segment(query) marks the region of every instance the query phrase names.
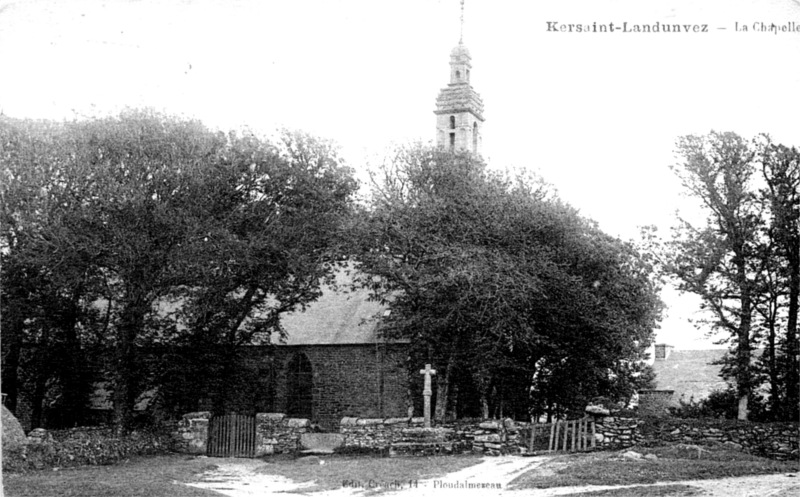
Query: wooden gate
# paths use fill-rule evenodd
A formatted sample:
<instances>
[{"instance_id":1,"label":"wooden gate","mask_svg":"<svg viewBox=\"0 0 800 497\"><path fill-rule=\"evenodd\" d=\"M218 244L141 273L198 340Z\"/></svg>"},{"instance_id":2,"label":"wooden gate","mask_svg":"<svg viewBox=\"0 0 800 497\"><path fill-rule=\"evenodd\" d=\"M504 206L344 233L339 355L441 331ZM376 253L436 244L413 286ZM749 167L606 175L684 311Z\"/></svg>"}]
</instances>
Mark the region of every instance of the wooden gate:
<instances>
[{"instance_id":1,"label":"wooden gate","mask_svg":"<svg viewBox=\"0 0 800 497\"><path fill-rule=\"evenodd\" d=\"M532 424L525 434L529 452L556 451L570 452L583 451L594 449L596 445L595 434L595 424L593 419L587 417L582 419L559 421L540 424Z\"/></svg>"},{"instance_id":2,"label":"wooden gate","mask_svg":"<svg viewBox=\"0 0 800 497\"><path fill-rule=\"evenodd\" d=\"M207 455L211 457L255 457L256 447L256 430L255 415L226 414L212 417L209 423L207 445Z\"/></svg>"}]
</instances>

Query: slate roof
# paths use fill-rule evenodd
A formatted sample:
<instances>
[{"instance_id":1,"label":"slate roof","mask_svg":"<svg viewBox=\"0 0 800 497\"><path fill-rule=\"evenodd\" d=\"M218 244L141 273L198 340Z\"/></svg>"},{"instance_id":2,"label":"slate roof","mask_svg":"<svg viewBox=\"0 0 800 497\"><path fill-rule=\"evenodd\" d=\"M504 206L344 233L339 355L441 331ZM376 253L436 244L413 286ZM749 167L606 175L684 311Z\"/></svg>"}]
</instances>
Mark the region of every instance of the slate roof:
<instances>
[{"instance_id":1,"label":"slate roof","mask_svg":"<svg viewBox=\"0 0 800 497\"><path fill-rule=\"evenodd\" d=\"M722 366L711 364L723 357L725 349L708 349L706 350L673 350L665 360L656 359L652 365L656 373L656 388L674 390L673 400L677 401L683 397L683 401L689 401L692 396L695 401L707 397L712 390L724 390L728 385L719 375Z\"/></svg>"},{"instance_id":2,"label":"slate roof","mask_svg":"<svg viewBox=\"0 0 800 497\"><path fill-rule=\"evenodd\" d=\"M462 83L452 83L440 90L439 96L436 101L436 107L435 114L445 114L463 112L471 112L482 121L484 121L483 115L484 105L480 96L467 82Z\"/></svg>"},{"instance_id":3,"label":"slate roof","mask_svg":"<svg viewBox=\"0 0 800 497\"><path fill-rule=\"evenodd\" d=\"M386 309L380 303L369 300L369 292L363 289L349 290L350 277L344 270L336 273L336 289L323 285L321 298L307 306L306 310L285 314L281 319L282 324L288 335L285 345L334 345L357 344L373 344L381 341L378 332L380 317ZM277 336L273 336L273 343L279 343Z\"/></svg>"}]
</instances>

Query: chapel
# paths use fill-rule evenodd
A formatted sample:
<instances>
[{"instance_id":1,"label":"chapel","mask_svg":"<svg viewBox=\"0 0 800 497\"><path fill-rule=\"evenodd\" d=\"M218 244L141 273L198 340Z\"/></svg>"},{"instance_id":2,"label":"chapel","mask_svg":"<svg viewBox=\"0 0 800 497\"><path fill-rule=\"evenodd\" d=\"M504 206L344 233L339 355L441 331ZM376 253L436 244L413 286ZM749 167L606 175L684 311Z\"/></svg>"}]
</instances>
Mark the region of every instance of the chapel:
<instances>
[{"instance_id":1,"label":"chapel","mask_svg":"<svg viewBox=\"0 0 800 497\"><path fill-rule=\"evenodd\" d=\"M408 342L387 339L381 335L380 319L386 309L370 300L367 290L340 292L326 287L320 299L301 312L285 316L283 323L288 335L288 341L277 349L273 358L274 388L267 407L290 416L307 417L324 429L336 429L342 417L401 417L421 414L417 389L420 380L418 364L410 364ZM462 1L462 36L450 54L449 84L441 90L435 103L436 127L436 145L451 151L465 151L480 155L484 103L470 83L472 65L470 52L463 42L463 5ZM348 276L337 274L341 289Z\"/></svg>"},{"instance_id":2,"label":"chapel","mask_svg":"<svg viewBox=\"0 0 800 497\"><path fill-rule=\"evenodd\" d=\"M410 364L410 345L408 341L387 339L381 332L381 318L387 310L369 297L368 289L344 290L352 280L348 271L337 272L334 286L323 286L320 298L301 311L286 314L281 321L287 339L281 342L276 335L269 345L248 346L242 351L247 366L259 380L248 389L235 392L239 408L246 411L285 413L288 417L309 419L323 431L337 431L342 417L383 418L421 416L419 364ZM436 128L436 145L451 151L465 151L480 154L483 121L483 100L470 84L472 66L470 52L463 43L463 5L462 1L462 37L450 53L449 83L440 92L435 102ZM103 382L96 384L91 403L92 418L107 423L112 416L112 401L108 390ZM23 391L17 415L25 428L30 430L30 406ZM146 411L154 394L152 389L137 401L137 411ZM208 410L207 399L199 399L199 410Z\"/></svg>"}]
</instances>

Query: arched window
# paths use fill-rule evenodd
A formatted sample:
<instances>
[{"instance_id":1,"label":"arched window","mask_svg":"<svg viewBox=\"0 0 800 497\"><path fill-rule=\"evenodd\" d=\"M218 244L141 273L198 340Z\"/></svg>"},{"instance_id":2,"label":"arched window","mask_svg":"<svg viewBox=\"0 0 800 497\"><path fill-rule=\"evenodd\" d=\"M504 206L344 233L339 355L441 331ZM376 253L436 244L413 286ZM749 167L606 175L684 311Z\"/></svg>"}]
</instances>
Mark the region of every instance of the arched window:
<instances>
[{"instance_id":1,"label":"arched window","mask_svg":"<svg viewBox=\"0 0 800 497\"><path fill-rule=\"evenodd\" d=\"M455 120L455 116L450 116L449 120L450 122L450 129L455 129L456 125L455 127L456 122Z\"/></svg>"},{"instance_id":2,"label":"arched window","mask_svg":"<svg viewBox=\"0 0 800 497\"><path fill-rule=\"evenodd\" d=\"M312 366L306 355L302 353L296 353L288 363L287 372L287 410L286 414L290 417L312 419L313 395L313 377Z\"/></svg>"},{"instance_id":3,"label":"arched window","mask_svg":"<svg viewBox=\"0 0 800 497\"><path fill-rule=\"evenodd\" d=\"M478 151L478 127L477 122L473 122L473 152L477 153Z\"/></svg>"},{"instance_id":4,"label":"arched window","mask_svg":"<svg viewBox=\"0 0 800 497\"><path fill-rule=\"evenodd\" d=\"M460 79L461 77L460 71L456 70L456 79Z\"/></svg>"}]
</instances>

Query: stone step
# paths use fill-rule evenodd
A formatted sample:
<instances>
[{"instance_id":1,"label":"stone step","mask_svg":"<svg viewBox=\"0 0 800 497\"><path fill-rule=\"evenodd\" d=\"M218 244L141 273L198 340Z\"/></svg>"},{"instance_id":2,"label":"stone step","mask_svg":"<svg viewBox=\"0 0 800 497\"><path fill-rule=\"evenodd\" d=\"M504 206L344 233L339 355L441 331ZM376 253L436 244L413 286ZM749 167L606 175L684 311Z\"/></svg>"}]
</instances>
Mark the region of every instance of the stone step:
<instances>
[{"instance_id":1,"label":"stone step","mask_svg":"<svg viewBox=\"0 0 800 497\"><path fill-rule=\"evenodd\" d=\"M333 453L334 450L344 445L344 435L335 433L303 433L300 437L300 444L304 453L327 454Z\"/></svg>"}]
</instances>

